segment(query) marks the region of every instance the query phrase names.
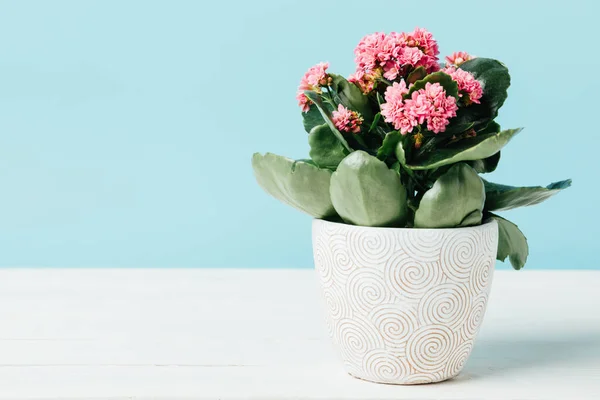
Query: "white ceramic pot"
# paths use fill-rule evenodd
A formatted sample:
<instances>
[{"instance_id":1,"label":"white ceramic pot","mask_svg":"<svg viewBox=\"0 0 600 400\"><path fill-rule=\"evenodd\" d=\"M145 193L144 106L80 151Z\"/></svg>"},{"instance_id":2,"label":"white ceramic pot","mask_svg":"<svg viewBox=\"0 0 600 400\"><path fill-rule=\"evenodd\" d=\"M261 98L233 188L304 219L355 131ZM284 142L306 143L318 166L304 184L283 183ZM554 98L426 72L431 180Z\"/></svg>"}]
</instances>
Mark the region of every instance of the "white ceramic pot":
<instances>
[{"instance_id":1,"label":"white ceramic pot","mask_svg":"<svg viewBox=\"0 0 600 400\"><path fill-rule=\"evenodd\" d=\"M358 378L379 383L416 384L439 382L458 375L469 356L484 316L495 264L498 236L496 221L473 227L446 229L412 229L363 227L318 220L313 221L313 247L315 264L320 280L326 311L327 327L348 373Z\"/></svg>"}]
</instances>

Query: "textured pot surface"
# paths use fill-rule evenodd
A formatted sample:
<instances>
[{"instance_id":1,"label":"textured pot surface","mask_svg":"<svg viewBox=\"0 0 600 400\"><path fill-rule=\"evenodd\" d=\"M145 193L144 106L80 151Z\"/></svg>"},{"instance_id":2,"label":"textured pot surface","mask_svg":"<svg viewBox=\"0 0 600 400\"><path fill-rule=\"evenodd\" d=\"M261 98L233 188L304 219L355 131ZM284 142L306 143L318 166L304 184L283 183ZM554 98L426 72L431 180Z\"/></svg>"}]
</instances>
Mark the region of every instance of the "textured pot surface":
<instances>
[{"instance_id":1,"label":"textured pot surface","mask_svg":"<svg viewBox=\"0 0 600 400\"><path fill-rule=\"evenodd\" d=\"M362 227L318 220L313 221L313 248L315 264L320 281L325 305L328 330L348 372L355 377L375 382L401 384L415 384L437 382L456 376L461 370L469 356L484 316L494 268L498 238L497 223L493 221L480 226L451 229L411 229Z\"/></svg>"}]
</instances>

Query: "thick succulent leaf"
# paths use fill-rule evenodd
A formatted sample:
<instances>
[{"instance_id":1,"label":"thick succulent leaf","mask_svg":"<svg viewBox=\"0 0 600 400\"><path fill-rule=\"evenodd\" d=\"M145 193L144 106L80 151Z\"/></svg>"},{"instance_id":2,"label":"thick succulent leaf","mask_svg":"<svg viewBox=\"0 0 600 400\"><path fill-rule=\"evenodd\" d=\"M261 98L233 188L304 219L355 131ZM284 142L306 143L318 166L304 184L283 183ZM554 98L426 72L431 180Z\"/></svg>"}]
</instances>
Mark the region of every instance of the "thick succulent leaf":
<instances>
[{"instance_id":1,"label":"thick succulent leaf","mask_svg":"<svg viewBox=\"0 0 600 400\"><path fill-rule=\"evenodd\" d=\"M380 160L384 160L388 157L395 153L397 145L401 142L404 138L399 131L392 131L387 133L380 148L377 151L377 156Z\"/></svg>"},{"instance_id":2,"label":"thick succulent leaf","mask_svg":"<svg viewBox=\"0 0 600 400\"><path fill-rule=\"evenodd\" d=\"M453 166L445 173L438 178L431 188L423 196L415 215L415 228L446 228L475 225L481 222L485 198L484 184L475 171L464 162Z\"/></svg>"},{"instance_id":3,"label":"thick succulent leaf","mask_svg":"<svg viewBox=\"0 0 600 400\"><path fill-rule=\"evenodd\" d=\"M503 104L507 97L507 90L510 85L510 76L508 70L504 64L494 59L484 58L479 57L461 64L460 69L467 71L473 74L475 78L482 83L483 91L483 95L480 100L480 104L472 104L467 107L460 108L457 113L457 117L453 119L450 126L469 123L473 123L477 126L487 123L495 118L498 114L498 110Z\"/></svg>"},{"instance_id":4,"label":"thick succulent leaf","mask_svg":"<svg viewBox=\"0 0 600 400\"><path fill-rule=\"evenodd\" d=\"M447 95L452 97L458 98L458 88L457 84L451 77L451 76L443 72L436 72L428 75L424 78L415 82L411 87L409 91L404 97L408 98L416 91L425 88L427 83L439 83L445 90Z\"/></svg>"},{"instance_id":5,"label":"thick succulent leaf","mask_svg":"<svg viewBox=\"0 0 600 400\"><path fill-rule=\"evenodd\" d=\"M327 124L316 126L310 131L309 140L310 150L309 154L312 160L321 168L331 168L335 169L344 157L350 153L341 145L338 139L333 133Z\"/></svg>"},{"instance_id":6,"label":"thick succulent leaf","mask_svg":"<svg viewBox=\"0 0 600 400\"><path fill-rule=\"evenodd\" d=\"M406 203L407 193L400 180L398 172L388 168L385 163L363 151L355 151L346 157L339 165L336 171L332 174L330 192L332 201L336 211L346 222L357 225L366 226L403 226L407 216L407 207Z\"/></svg>"},{"instance_id":7,"label":"thick succulent leaf","mask_svg":"<svg viewBox=\"0 0 600 400\"><path fill-rule=\"evenodd\" d=\"M364 118L365 120L370 121L373 119L373 113L369 104L369 100L367 96L363 94L359 87L354 84L349 82L342 76L334 74L329 74L332 78L332 82L331 86L337 95L342 104L351 110L359 112Z\"/></svg>"},{"instance_id":8,"label":"thick succulent leaf","mask_svg":"<svg viewBox=\"0 0 600 400\"><path fill-rule=\"evenodd\" d=\"M465 161L477 160L489 157L501 150L522 128L505 130L497 133L484 133L472 138L466 138L446 147L437 149L410 163L409 168L417 170L423 170L441 167L444 165Z\"/></svg>"},{"instance_id":9,"label":"thick succulent leaf","mask_svg":"<svg viewBox=\"0 0 600 400\"><path fill-rule=\"evenodd\" d=\"M527 240L523 233L519 229L517 225L499 216L492 214L490 214L492 218L496 220L498 224L498 230L499 236L498 245L497 260L504 261L508 257L514 269L519 270L525 265L529 252Z\"/></svg>"},{"instance_id":10,"label":"thick succulent leaf","mask_svg":"<svg viewBox=\"0 0 600 400\"><path fill-rule=\"evenodd\" d=\"M321 125L326 123L317 107L315 105L311 105L309 111L305 113L302 113L304 128L308 134L316 126Z\"/></svg>"},{"instance_id":11,"label":"thick succulent leaf","mask_svg":"<svg viewBox=\"0 0 600 400\"><path fill-rule=\"evenodd\" d=\"M545 187L538 186L526 187L516 187L489 182L484 180L486 195L485 209L489 211L498 211L533 205L541 203L564 189L570 187L572 181L570 179L553 183Z\"/></svg>"},{"instance_id":12,"label":"thick succulent leaf","mask_svg":"<svg viewBox=\"0 0 600 400\"><path fill-rule=\"evenodd\" d=\"M338 139L341 144L349 153L352 149L346 140L343 135L336 127L332 120L331 113L329 109L323 102L319 94L315 92L311 91L305 91L305 94L309 100L311 100L320 112L325 122L329 127L332 132Z\"/></svg>"},{"instance_id":13,"label":"thick succulent leaf","mask_svg":"<svg viewBox=\"0 0 600 400\"><path fill-rule=\"evenodd\" d=\"M422 66L420 66L416 68L408 75L406 80L407 84L412 84L419 80L422 80L427 74L426 68Z\"/></svg>"},{"instance_id":14,"label":"thick succulent leaf","mask_svg":"<svg viewBox=\"0 0 600 400\"><path fill-rule=\"evenodd\" d=\"M494 171L499 163L501 155L500 150L498 152L486 158L477 160L469 161L469 165L474 168L476 172L481 173L489 173Z\"/></svg>"},{"instance_id":15,"label":"thick succulent leaf","mask_svg":"<svg viewBox=\"0 0 600 400\"><path fill-rule=\"evenodd\" d=\"M252 164L257 182L265 191L275 198L316 218L332 217L336 214L329 195L331 171L326 169L321 169L309 162L292 160L288 158L270 153L263 154L255 153L252 159Z\"/></svg>"}]
</instances>

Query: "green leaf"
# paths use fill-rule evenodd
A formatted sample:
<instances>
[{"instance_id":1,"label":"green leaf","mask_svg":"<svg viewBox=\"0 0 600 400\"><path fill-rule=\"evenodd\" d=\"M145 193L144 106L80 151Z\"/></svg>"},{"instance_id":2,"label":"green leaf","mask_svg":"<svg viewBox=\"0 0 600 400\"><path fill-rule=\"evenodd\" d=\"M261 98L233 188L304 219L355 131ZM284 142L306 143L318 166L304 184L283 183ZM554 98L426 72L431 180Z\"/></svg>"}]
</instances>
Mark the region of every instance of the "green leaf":
<instances>
[{"instance_id":1,"label":"green leaf","mask_svg":"<svg viewBox=\"0 0 600 400\"><path fill-rule=\"evenodd\" d=\"M478 160L492 156L503 148L522 128L505 130L497 133L484 133L472 138L466 138L446 147L437 149L414 161L407 167L417 170L423 170L437 168L444 165L456 163L462 161Z\"/></svg>"},{"instance_id":2,"label":"green leaf","mask_svg":"<svg viewBox=\"0 0 600 400\"><path fill-rule=\"evenodd\" d=\"M384 160L391 155L395 153L398 143L402 141L404 137L403 137L399 131L392 131L387 133L380 148L377 151L377 156L380 160Z\"/></svg>"},{"instance_id":3,"label":"green leaf","mask_svg":"<svg viewBox=\"0 0 600 400\"><path fill-rule=\"evenodd\" d=\"M287 204L316 218L324 218L336 215L329 195L331 171L326 169L320 169L311 163L300 161L295 161L288 158L270 153L263 154L255 153L252 159L252 164L257 182L270 195Z\"/></svg>"},{"instance_id":4,"label":"green leaf","mask_svg":"<svg viewBox=\"0 0 600 400\"><path fill-rule=\"evenodd\" d=\"M490 214L491 218L497 221L498 225L498 245L497 260L504 261L508 257L514 269L519 270L525 265L529 252L527 240L523 233L519 229L517 225L495 214Z\"/></svg>"},{"instance_id":5,"label":"green leaf","mask_svg":"<svg viewBox=\"0 0 600 400\"><path fill-rule=\"evenodd\" d=\"M481 222L485 198L485 194L483 182L472 168L463 162L453 166L436 180L432 188L425 192L415 214L415 228L446 228L475 225Z\"/></svg>"},{"instance_id":6,"label":"green leaf","mask_svg":"<svg viewBox=\"0 0 600 400\"><path fill-rule=\"evenodd\" d=\"M486 210L493 211L509 210L510 209L538 204L546 200L561 191L571 186L572 181L570 179L553 183L545 187L538 186L526 187L516 187L484 181L486 193L486 199L485 206Z\"/></svg>"},{"instance_id":7,"label":"green leaf","mask_svg":"<svg viewBox=\"0 0 600 400\"><path fill-rule=\"evenodd\" d=\"M315 105L311 105L309 111L305 113L302 113L304 128L308 134L316 126L321 125L326 123L317 107Z\"/></svg>"},{"instance_id":8,"label":"green leaf","mask_svg":"<svg viewBox=\"0 0 600 400\"><path fill-rule=\"evenodd\" d=\"M428 75L423 79L416 81L404 98L410 98L413 92L425 88L427 83L438 83L446 90L446 95L451 96L458 98L458 87L456 82L447 74L443 72L436 72Z\"/></svg>"},{"instance_id":9,"label":"green leaf","mask_svg":"<svg viewBox=\"0 0 600 400\"><path fill-rule=\"evenodd\" d=\"M334 74L328 74L332 78L332 82L331 86L338 96L342 104L351 110L359 112L366 121L371 121L373 117L373 114L369 104L369 100L367 96L363 94L359 87L354 84L349 82L342 76Z\"/></svg>"},{"instance_id":10,"label":"green leaf","mask_svg":"<svg viewBox=\"0 0 600 400\"><path fill-rule=\"evenodd\" d=\"M305 91L305 94L309 100L311 100L318 109L326 123L334 134L338 139L341 144L348 152L352 152L353 149L351 148L341 132L336 128L332 120L330 111L324 104L319 94L315 92L311 91Z\"/></svg>"},{"instance_id":11,"label":"green leaf","mask_svg":"<svg viewBox=\"0 0 600 400\"><path fill-rule=\"evenodd\" d=\"M414 83L419 80L424 79L427 74L426 68L422 66L419 66L410 73L407 77L407 83L410 84Z\"/></svg>"},{"instance_id":12,"label":"green leaf","mask_svg":"<svg viewBox=\"0 0 600 400\"><path fill-rule=\"evenodd\" d=\"M372 132L377 126L382 116L380 112L378 112L374 117L372 122L368 130L368 132Z\"/></svg>"},{"instance_id":13,"label":"green leaf","mask_svg":"<svg viewBox=\"0 0 600 400\"><path fill-rule=\"evenodd\" d=\"M454 123L466 123L471 122L477 125L484 124L496 118L499 109L503 104L507 97L507 91L510 84L510 76L508 70L504 64L496 60L487 58L482 58L478 57L468 61L460 65L460 69L470 72L478 80L482 83L483 91L483 95L480 100L480 104L471 104L470 106L461 108L457 113Z\"/></svg>"},{"instance_id":14,"label":"green leaf","mask_svg":"<svg viewBox=\"0 0 600 400\"><path fill-rule=\"evenodd\" d=\"M488 173L492 172L496 169L498 164L500 160L501 153L499 150L498 152L488 157L483 159L475 160L468 162L470 166L474 168L476 172L481 173Z\"/></svg>"},{"instance_id":15,"label":"green leaf","mask_svg":"<svg viewBox=\"0 0 600 400\"><path fill-rule=\"evenodd\" d=\"M312 160L321 168L331 168L335 169L344 157L350 153L341 145L338 139L333 133L327 124L316 126L310 131L309 140L310 150L309 154Z\"/></svg>"},{"instance_id":16,"label":"green leaf","mask_svg":"<svg viewBox=\"0 0 600 400\"><path fill-rule=\"evenodd\" d=\"M396 146L395 153L397 159L400 164L404 166L406 165L407 157L407 150L405 147L406 142L410 140L408 136L403 139L399 141Z\"/></svg>"},{"instance_id":17,"label":"green leaf","mask_svg":"<svg viewBox=\"0 0 600 400\"><path fill-rule=\"evenodd\" d=\"M407 209L406 205L407 193L400 180L398 172L388 168L385 163L363 151L355 151L346 157L339 165L336 171L332 174L330 192L333 205L340 216L348 223L364 226L403 226L407 216Z\"/></svg>"}]
</instances>

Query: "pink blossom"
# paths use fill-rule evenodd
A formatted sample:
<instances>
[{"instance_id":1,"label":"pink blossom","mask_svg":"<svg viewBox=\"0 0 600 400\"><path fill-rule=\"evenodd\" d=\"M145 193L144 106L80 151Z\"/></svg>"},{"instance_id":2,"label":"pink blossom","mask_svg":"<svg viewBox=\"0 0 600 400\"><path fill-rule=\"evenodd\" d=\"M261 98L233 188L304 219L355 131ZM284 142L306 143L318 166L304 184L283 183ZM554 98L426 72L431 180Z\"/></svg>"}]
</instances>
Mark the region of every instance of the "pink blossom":
<instances>
[{"instance_id":1,"label":"pink blossom","mask_svg":"<svg viewBox=\"0 0 600 400\"><path fill-rule=\"evenodd\" d=\"M456 116L457 107L455 98L451 96L447 96L443 87L438 83L427 83L425 87L412 93L410 98L404 99L403 97L409 92L403 80L401 83L395 83L386 90L385 97L386 103L381 105L381 113L384 117L386 122L392 123L395 129L399 130L404 135L413 131L414 127L427 122L427 129L435 133L443 132L449 123L449 119Z\"/></svg>"},{"instance_id":2,"label":"pink blossom","mask_svg":"<svg viewBox=\"0 0 600 400\"><path fill-rule=\"evenodd\" d=\"M350 78L366 92L371 91L377 84L376 79L381 76L389 80L394 80L407 74L415 67L424 66L428 73L438 71L439 67L437 55L439 54L438 46L432 35L424 29L417 28L410 34L393 32L387 34L379 32L363 37L355 49L356 73Z\"/></svg>"},{"instance_id":3,"label":"pink blossom","mask_svg":"<svg viewBox=\"0 0 600 400\"><path fill-rule=\"evenodd\" d=\"M422 49L425 54L436 57L439 53L439 48L437 42L433 37L433 34L422 28L416 27L411 36L415 38L417 46Z\"/></svg>"},{"instance_id":4,"label":"pink blossom","mask_svg":"<svg viewBox=\"0 0 600 400\"><path fill-rule=\"evenodd\" d=\"M322 93L321 87L329 85L331 83L331 79L326 71L329 67L329 63L325 62L322 62L310 68L303 76L299 85L296 98L303 112L308 112L312 103L304 94L304 91L314 91L318 93Z\"/></svg>"},{"instance_id":5,"label":"pink blossom","mask_svg":"<svg viewBox=\"0 0 600 400\"><path fill-rule=\"evenodd\" d=\"M457 67L463 63L476 57L474 57L465 52L455 52L450 56L446 56L445 58L448 64L451 65L457 66Z\"/></svg>"},{"instance_id":6,"label":"pink blossom","mask_svg":"<svg viewBox=\"0 0 600 400\"><path fill-rule=\"evenodd\" d=\"M313 102L307 98L304 92L304 91L299 90L297 93L296 98L298 100L298 104L303 112L305 113L309 111L310 110L310 106Z\"/></svg>"},{"instance_id":7,"label":"pink blossom","mask_svg":"<svg viewBox=\"0 0 600 400\"><path fill-rule=\"evenodd\" d=\"M377 80L381 78L381 69L376 69L367 74L362 70L358 70L353 74L350 75L348 79L349 82L354 83L359 86L359 87L363 93L368 93L372 91L376 86Z\"/></svg>"},{"instance_id":8,"label":"pink blossom","mask_svg":"<svg viewBox=\"0 0 600 400\"><path fill-rule=\"evenodd\" d=\"M468 104L475 103L479 104L483 93L481 82L475 79L473 75L470 72L450 66L441 70L451 76L453 80L457 82L459 93L459 97L463 97L467 95L465 102Z\"/></svg>"},{"instance_id":9,"label":"pink blossom","mask_svg":"<svg viewBox=\"0 0 600 400\"><path fill-rule=\"evenodd\" d=\"M363 122L362 116L358 113L347 108L340 104L337 110L332 112L332 120L337 129L344 132L360 133L360 127Z\"/></svg>"}]
</instances>

